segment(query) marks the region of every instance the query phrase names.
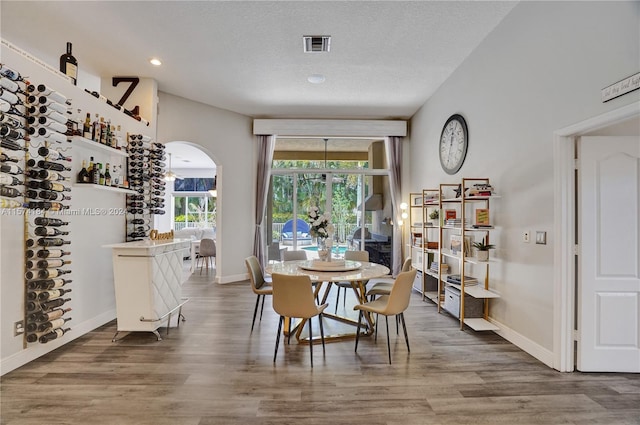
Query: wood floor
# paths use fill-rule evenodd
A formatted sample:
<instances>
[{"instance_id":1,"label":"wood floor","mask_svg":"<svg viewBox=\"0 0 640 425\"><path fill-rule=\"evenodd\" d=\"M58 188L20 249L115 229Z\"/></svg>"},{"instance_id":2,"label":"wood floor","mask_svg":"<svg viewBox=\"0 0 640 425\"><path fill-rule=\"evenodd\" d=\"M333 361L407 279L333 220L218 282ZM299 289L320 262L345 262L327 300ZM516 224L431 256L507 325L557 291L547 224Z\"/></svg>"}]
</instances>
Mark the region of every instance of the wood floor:
<instances>
[{"instance_id":1,"label":"wood floor","mask_svg":"<svg viewBox=\"0 0 640 425\"><path fill-rule=\"evenodd\" d=\"M362 338L356 355L353 340L327 344L324 357L321 345L314 345L314 368L310 369L308 345L281 344L276 363L272 362L277 321L268 297L263 318L250 335L251 319L255 298L247 283L219 285L197 274L185 284L184 295L190 298L183 311L188 321L175 328L159 343L151 333L130 333L117 342L110 342L116 328L114 321L1 378L1 424L183 425L326 424L372 425L463 424L640 424L640 374L558 373L494 334L459 330L455 319L445 314L438 314L434 305L414 295L406 316L411 348L409 355L401 333L398 338L390 322L393 365L388 364L384 326L376 344L372 337Z\"/></svg>"}]
</instances>

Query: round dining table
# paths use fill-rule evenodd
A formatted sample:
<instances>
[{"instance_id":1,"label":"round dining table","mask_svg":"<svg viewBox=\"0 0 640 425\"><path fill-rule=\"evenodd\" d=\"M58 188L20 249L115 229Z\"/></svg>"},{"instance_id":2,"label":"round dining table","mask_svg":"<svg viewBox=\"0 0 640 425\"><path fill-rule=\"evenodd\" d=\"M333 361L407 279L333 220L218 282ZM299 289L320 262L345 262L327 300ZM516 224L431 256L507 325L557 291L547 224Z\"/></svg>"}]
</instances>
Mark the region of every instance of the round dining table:
<instances>
[{"instance_id":1,"label":"round dining table","mask_svg":"<svg viewBox=\"0 0 640 425\"><path fill-rule=\"evenodd\" d=\"M333 282L349 282L356 296L357 302L361 304L366 302L366 284L367 280L389 275L390 271L388 267L377 263L347 260L336 264L327 263L323 264L315 260L300 260L294 261L275 262L268 264L264 271L268 274L276 273L288 275L307 275L312 282L318 282L314 292L314 297L318 298L319 294L324 286L324 291L321 304L325 303ZM324 317L334 319L357 327L358 321L343 315L329 313L325 311ZM351 332L342 332L325 336L325 340L333 341L356 337L356 328ZM372 335L375 323L372 314L364 314L365 322L361 327L366 335ZM301 332L307 320L301 320L294 328L296 332L296 339L300 342L309 342L307 338L301 338ZM288 330L288 325L283 327Z\"/></svg>"}]
</instances>

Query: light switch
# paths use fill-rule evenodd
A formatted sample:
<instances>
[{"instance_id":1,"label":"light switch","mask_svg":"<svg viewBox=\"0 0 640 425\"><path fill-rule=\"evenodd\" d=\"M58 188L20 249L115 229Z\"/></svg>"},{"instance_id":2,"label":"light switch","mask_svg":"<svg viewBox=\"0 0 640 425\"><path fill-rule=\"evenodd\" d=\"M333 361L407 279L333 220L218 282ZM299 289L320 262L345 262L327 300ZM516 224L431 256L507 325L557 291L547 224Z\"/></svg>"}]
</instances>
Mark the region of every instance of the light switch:
<instances>
[{"instance_id":1,"label":"light switch","mask_svg":"<svg viewBox=\"0 0 640 425\"><path fill-rule=\"evenodd\" d=\"M536 244L546 244L546 231L536 231Z\"/></svg>"}]
</instances>

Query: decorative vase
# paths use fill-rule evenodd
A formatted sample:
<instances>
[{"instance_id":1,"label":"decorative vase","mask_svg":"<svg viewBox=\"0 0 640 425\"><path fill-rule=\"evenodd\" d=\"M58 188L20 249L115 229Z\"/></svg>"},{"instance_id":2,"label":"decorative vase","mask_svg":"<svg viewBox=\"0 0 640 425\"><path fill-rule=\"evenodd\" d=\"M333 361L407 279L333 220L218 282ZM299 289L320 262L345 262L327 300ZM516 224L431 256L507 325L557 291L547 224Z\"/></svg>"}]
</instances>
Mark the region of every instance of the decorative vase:
<instances>
[{"instance_id":1,"label":"decorative vase","mask_svg":"<svg viewBox=\"0 0 640 425\"><path fill-rule=\"evenodd\" d=\"M321 261L329 261L330 259L330 248L327 243L327 239L325 238L317 237L316 241L317 247L317 252L319 257Z\"/></svg>"},{"instance_id":2,"label":"decorative vase","mask_svg":"<svg viewBox=\"0 0 640 425\"><path fill-rule=\"evenodd\" d=\"M477 260L480 261L488 261L489 257L489 251L487 250L478 250L477 253Z\"/></svg>"}]
</instances>

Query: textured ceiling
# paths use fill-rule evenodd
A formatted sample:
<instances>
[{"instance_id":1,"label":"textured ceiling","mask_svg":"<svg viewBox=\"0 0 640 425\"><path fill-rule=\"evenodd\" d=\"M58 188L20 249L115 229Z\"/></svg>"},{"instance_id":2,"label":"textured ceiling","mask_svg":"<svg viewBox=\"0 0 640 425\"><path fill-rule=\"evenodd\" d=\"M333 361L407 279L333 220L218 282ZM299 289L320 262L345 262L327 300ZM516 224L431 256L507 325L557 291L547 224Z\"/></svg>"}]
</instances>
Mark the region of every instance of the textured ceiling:
<instances>
[{"instance_id":1,"label":"textured ceiling","mask_svg":"<svg viewBox=\"0 0 640 425\"><path fill-rule=\"evenodd\" d=\"M333 1L224 1L5 1L0 2L2 37L56 66L68 40L73 43L73 53L79 63L81 83L83 71L102 76L135 75L157 79L159 90L254 117L323 118L409 118L517 3L504 1ZM303 54L302 35L332 35L331 53ZM306 80L310 74L323 74L327 78L323 84L313 85ZM154 55L163 61L161 68L152 67L147 61Z\"/></svg>"}]
</instances>

